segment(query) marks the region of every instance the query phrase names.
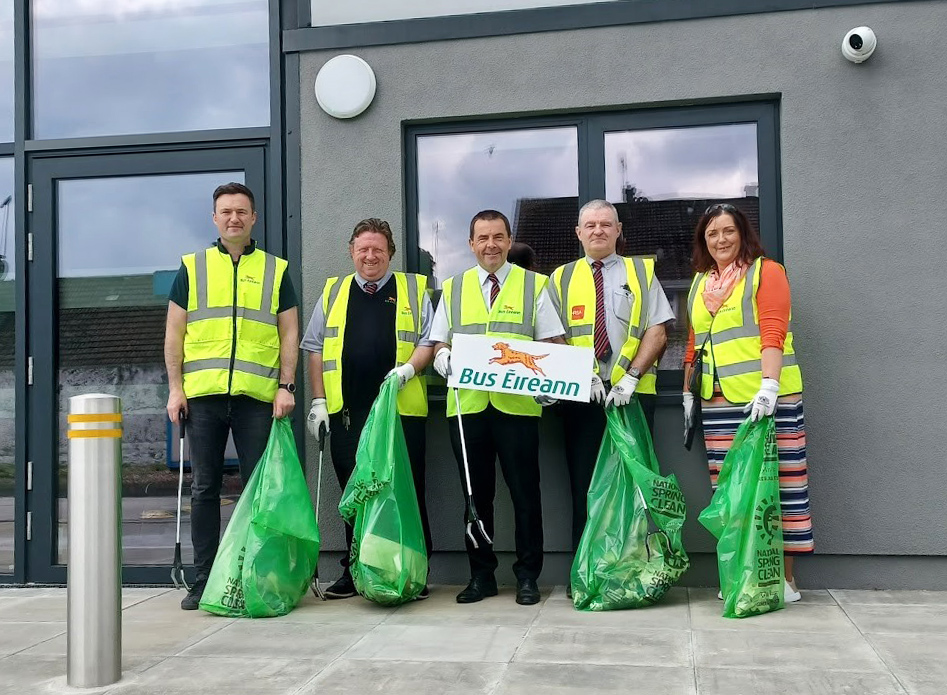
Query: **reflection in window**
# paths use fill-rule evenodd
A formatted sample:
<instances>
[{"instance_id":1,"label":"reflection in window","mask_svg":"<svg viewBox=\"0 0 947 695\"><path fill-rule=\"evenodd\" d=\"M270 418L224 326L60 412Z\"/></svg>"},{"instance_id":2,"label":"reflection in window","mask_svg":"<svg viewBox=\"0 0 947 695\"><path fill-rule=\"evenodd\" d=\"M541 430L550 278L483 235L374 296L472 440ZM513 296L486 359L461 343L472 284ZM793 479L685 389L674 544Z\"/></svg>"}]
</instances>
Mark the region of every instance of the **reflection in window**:
<instances>
[{"instance_id":1,"label":"reflection in window","mask_svg":"<svg viewBox=\"0 0 947 695\"><path fill-rule=\"evenodd\" d=\"M15 463L15 313L15 275L13 265L15 243L12 193L14 184L13 158L0 158L0 265L4 266L0 277L0 574L12 573L14 568L14 542L15 504L14 485Z\"/></svg>"},{"instance_id":2,"label":"reflection in window","mask_svg":"<svg viewBox=\"0 0 947 695\"><path fill-rule=\"evenodd\" d=\"M678 320L669 329L667 349L659 364L660 369L681 370L687 335L686 299L693 274L690 264L693 233L700 216L710 204L723 201L732 203L744 211L758 229L759 208L756 124L749 123L714 126L611 132L605 134L606 198L616 205L623 227L624 253L628 255L655 254L656 272L672 304Z\"/></svg>"},{"instance_id":3,"label":"reflection in window","mask_svg":"<svg viewBox=\"0 0 947 695\"><path fill-rule=\"evenodd\" d=\"M0 4L0 142L11 142L14 138L14 3L8 0Z\"/></svg>"},{"instance_id":4,"label":"reflection in window","mask_svg":"<svg viewBox=\"0 0 947 695\"><path fill-rule=\"evenodd\" d=\"M217 236L212 220L212 193L218 184L245 179L242 171L199 174L63 180L57 184L58 291L58 378L60 433L65 433L69 397L83 393L106 392L123 398L122 484L123 496L123 553L125 564L167 564L174 541L174 519L177 479L177 432L172 432L165 411L168 394L163 352L163 344L169 292L183 254L208 247ZM67 443L62 437L59 444L59 563L65 563L67 555ZM240 479L228 475L224 494L233 494ZM182 535L188 538L189 515L184 514ZM233 506L224 501L225 521Z\"/></svg>"},{"instance_id":5,"label":"reflection in window","mask_svg":"<svg viewBox=\"0 0 947 695\"><path fill-rule=\"evenodd\" d=\"M53 138L264 126L269 124L268 0L95 0L32 0L34 65L34 138Z\"/></svg>"},{"instance_id":6,"label":"reflection in window","mask_svg":"<svg viewBox=\"0 0 947 695\"><path fill-rule=\"evenodd\" d=\"M438 288L447 278L475 265L468 243L470 218L480 210L490 208L503 212L511 221L515 240L530 245L537 255L537 271L546 273L578 256L578 247L575 233L578 193L577 133L575 127L566 127L423 136L417 138L418 180L418 222L422 272L433 274ZM536 223L538 210L548 211L540 225Z\"/></svg>"}]
</instances>

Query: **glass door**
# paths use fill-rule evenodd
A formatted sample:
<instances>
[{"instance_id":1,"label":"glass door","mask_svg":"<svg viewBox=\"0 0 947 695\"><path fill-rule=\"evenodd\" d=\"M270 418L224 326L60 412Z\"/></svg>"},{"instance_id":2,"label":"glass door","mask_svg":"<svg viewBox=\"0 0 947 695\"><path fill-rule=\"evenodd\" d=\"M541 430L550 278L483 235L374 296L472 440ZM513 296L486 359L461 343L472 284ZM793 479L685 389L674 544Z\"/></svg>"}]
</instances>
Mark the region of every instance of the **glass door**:
<instances>
[{"instance_id":1,"label":"glass door","mask_svg":"<svg viewBox=\"0 0 947 695\"><path fill-rule=\"evenodd\" d=\"M34 207L30 228L33 233L35 272L30 276L31 316L30 350L34 363L30 453L34 464L29 574L31 581L64 581L69 539L68 516L68 449L65 436L69 397L85 393L109 393L122 398L124 431L122 450L123 557L126 582L167 582L174 544L178 457L177 436L166 417L167 386L163 348L168 296L183 255L209 246L215 239L212 194L217 185L232 181L246 183L255 193L259 221L253 235L262 247L279 249L279 235L269 240L264 225L264 152L259 146L220 150L41 159L32 164ZM232 496L222 501L225 523L239 489L239 476L228 476L225 488ZM190 552L186 475L181 547Z\"/></svg>"}]
</instances>

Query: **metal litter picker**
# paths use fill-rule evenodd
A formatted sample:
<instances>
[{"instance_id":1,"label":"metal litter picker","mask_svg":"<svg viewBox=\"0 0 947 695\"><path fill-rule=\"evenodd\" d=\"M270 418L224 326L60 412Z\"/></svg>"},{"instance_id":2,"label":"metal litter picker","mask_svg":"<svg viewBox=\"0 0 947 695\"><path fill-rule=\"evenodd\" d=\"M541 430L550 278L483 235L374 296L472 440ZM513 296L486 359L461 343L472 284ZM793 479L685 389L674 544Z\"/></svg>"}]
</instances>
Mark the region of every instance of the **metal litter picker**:
<instances>
[{"instance_id":1,"label":"metal litter picker","mask_svg":"<svg viewBox=\"0 0 947 695\"><path fill-rule=\"evenodd\" d=\"M460 401L457 388L453 388L454 395L464 468L467 501L466 532L475 549L480 547L473 531L478 531L483 540L492 546L492 540L487 533L484 525L477 512L472 495L472 488L463 427Z\"/></svg>"},{"instance_id":2,"label":"metal litter picker","mask_svg":"<svg viewBox=\"0 0 947 695\"><path fill-rule=\"evenodd\" d=\"M319 442L319 459L317 477L317 485L315 509L315 519L318 528L320 506L321 502L321 490L325 445L327 434L326 426L322 424L319 429L318 444ZM318 556L317 558L313 576L310 583L310 587L316 597L326 602L327 598L320 585L318 575Z\"/></svg>"},{"instance_id":3,"label":"metal litter picker","mask_svg":"<svg viewBox=\"0 0 947 695\"><path fill-rule=\"evenodd\" d=\"M189 591L191 587L186 583L181 551L181 523L184 468L185 428L186 413L182 409L179 413L179 469L177 497L176 530L176 538L173 563L171 571L171 579L176 589L184 588Z\"/></svg>"}]
</instances>

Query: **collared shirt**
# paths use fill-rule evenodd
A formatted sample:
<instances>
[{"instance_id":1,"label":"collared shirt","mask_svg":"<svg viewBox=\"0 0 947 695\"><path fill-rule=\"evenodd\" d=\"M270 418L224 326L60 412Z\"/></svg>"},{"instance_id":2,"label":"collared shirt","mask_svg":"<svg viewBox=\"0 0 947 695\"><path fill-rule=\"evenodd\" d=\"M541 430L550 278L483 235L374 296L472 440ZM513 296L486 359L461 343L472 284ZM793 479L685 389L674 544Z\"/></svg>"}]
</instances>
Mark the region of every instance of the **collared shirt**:
<instances>
[{"instance_id":1,"label":"collared shirt","mask_svg":"<svg viewBox=\"0 0 947 695\"><path fill-rule=\"evenodd\" d=\"M610 374L624 344L628 336L628 328L635 300L635 289L627 288L627 276L623 259L614 253L600 260L604 263L603 274L606 324L610 347L612 352L608 360L599 362L600 374ZM674 320L675 316L661 284L655 275L649 289L648 315L646 328ZM558 314L561 308L561 299L556 292L551 292L552 300ZM595 260L587 256L583 260L588 263L593 274L592 264Z\"/></svg>"},{"instance_id":2,"label":"collared shirt","mask_svg":"<svg viewBox=\"0 0 947 695\"><path fill-rule=\"evenodd\" d=\"M564 331L558 312L544 288L537 297L534 330L534 340L542 340L564 335ZM430 334L431 341L437 342L448 343L449 327L446 303L442 299L439 303L435 314ZM478 265L477 269L486 308L490 306L490 295L493 283L489 280L489 272ZM494 273L501 288L509 275L512 265L508 261Z\"/></svg>"},{"instance_id":3,"label":"collared shirt","mask_svg":"<svg viewBox=\"0 0 947 695\"><path fill-rule=\"evenodd\" d=\"M313 312L306 331L300 345L301 349L309 352L321 354L323 349L325 325L325 315L323 309L324 295L320 295ZM431 347L436 343L429 338L434 310L429 296L426 292L422 300L421 315L421 338L418 343L418 347ZM379 289L385 286L392 277L393 273L389 270L377 283ZM364 279L356 272L354 280L358 286L364 292L364 285L370 281Z\"/></svg>"}]
</instances>

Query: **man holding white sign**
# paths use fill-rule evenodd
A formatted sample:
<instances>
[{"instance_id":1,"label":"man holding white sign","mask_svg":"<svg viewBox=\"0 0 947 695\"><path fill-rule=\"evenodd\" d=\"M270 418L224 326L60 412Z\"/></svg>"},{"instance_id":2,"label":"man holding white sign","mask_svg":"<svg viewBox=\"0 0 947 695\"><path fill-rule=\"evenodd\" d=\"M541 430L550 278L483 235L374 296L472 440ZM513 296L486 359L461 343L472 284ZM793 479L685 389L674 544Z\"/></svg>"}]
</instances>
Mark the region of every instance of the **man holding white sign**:
<instances>
[{"instance_id":1,"label":"man holding white sign","mask_svg":"<svg viewBox=\"0 0 947 695\"><path fill-rule=\"evenodd\" d=\"M571 345L594 348L594 371L590 374L592 394L591 403L562 402L560 409L567 425L564 429L566 458L570 476L573 516L572 532L573 550L578 546L587 517L587 495L606 422L603 406L625 406L635 393L646 395L642 402L649 425L653 429L653 400L656 389L655 363L667 344L665 323L675 318L664 291L655 275L653 258L621 257L616 252L622 229L615 206L605 200L591 200L580 209L576 233L585 253L584 257L556 269L550 277L550 294L566 330L566 340Z\"/></svg>"},{"instance_id":2,"label":"man holding white sign","mask_svg":"<svg viewBox=\"0 0 947 695\"><path fill-rule=\"evenodd\" d=\"M510 221L499 211L487 210L477 213L471 221L469 243L479 265L445 281L430 335L435 345L435 370L455 384L466 378L474 383L473 373L451 374L451 344L456 334L488 335L496 346L492 355L518 369L511 378L523 377L540 389L541 351L517 349L525 346L516 342L540 340L563 342L563 327L546 291L548 277L511 265L506 259L512 243ZM463 477L466 459L469 469L471 501L479 512L485 535L492 539L494 532L495 465L497 458L510 492L514 510L516 561L512 567L517 579L516 602L527 606L541 600L537 582L543 563L543 534L538 453L541 407L532 396L506 392L460 388L456 396L450 388L447 409L452 447ZM471 582L457 597L458 603L473 603L498 593L495 572L499 563L489 541L481 537L478 543L470 534L465 540L471 571ZM462 443L457 405L459 399L464 438Z\"/></svg>"}]
</instances>

